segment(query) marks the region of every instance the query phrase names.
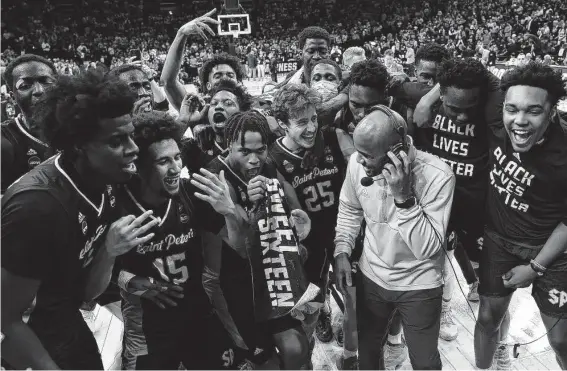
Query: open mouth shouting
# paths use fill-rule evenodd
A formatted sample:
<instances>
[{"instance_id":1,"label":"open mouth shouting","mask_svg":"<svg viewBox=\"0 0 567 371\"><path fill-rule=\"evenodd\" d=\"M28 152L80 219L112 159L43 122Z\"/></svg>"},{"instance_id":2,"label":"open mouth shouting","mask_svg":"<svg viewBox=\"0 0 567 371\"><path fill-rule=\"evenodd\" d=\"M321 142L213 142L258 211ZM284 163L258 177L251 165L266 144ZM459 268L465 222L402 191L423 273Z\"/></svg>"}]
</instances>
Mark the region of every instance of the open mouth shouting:
<instances>
[{"instance_id":1,"label":"open mouth shouting","mask_svg":"<svg viewBox=\"0 0 567 371\"><path fill-rule=\"evenodd\" d=\"M248 179L251 179L259 175L260 173L260 167L254 167L256 168L247 169L245 172Z\"/></svg>"},{"instance_id":2,"label":"open mouth shouting","mask_svg":"<svg viewBox=\"0 0 567 371\"><path fill-rule=\"evenodd\" d=\"M513 145L517 149L528 148L533 141L535 134L536 133L532 130L527 129L509 129L509 136Z\"/></svg>"},{"instance_id":3,"label":"open mouth shouting","mask_svg":"<svg viewBox=\"0 0 567 371\"><path fill-rule=\"evenodd\" d=\"M224 127L227 118L225 114L221 112L215 112L213 116L213 125L216 127Z\"/></svg>"},{"instance_id":4,"label":"open mouth shouting","mask_svg":"<svg viewBox=\"0 0 567 371\"><path fill-rule=\"evenodd\" d=\"M174 176L169 176L164 178L164 183L167 189L174 190L178 188L179 184L180 175L178 174Z\"/></svg>"},{"instance_id":5,"label":"open mouth shouting","mask_svg":"<svg viewBox=\"0 0 567 371\"><path fill-rule=\"evenodd\" d=\"M137 168L135 164L136 157L131 162L129 162L122 167L122 170L131 175L136 174L137 172Z\"/></svg>"}]
</instances>

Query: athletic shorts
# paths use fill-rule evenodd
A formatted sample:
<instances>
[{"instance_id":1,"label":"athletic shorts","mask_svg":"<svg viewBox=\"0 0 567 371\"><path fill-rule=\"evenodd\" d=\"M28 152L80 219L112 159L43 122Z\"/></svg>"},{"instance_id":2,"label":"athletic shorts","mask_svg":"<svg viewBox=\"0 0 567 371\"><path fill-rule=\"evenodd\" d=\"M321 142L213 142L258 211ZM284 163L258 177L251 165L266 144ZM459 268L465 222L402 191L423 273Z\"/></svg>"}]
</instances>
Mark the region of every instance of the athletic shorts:
<instances>
[{"instance_id":1,"label":"athletic shorts","mask_svg":"<svg viewBox=\"0 0 567 371\"><path fill-rule=\"evenodd\" d=\"M137 344L142 346L135 350L130 346L123 346L123 369L160 370L177 370L181 364L187 369L234 369L238 361L236 355L237 353L228 334L216 316L211 315L190 326L181 334L173 336L166 341L155 343L149 347L145 344Z\"/></svg>"},{"instance_id":2,"label":"athletic shorts","mask_svg":"<svg viewBox=\"0 0 567 371\"><path fill-rule=\"evenodd\" d=\"M502 276L516 266L529 264L530 260L536 257L540 249L521 246L505 241L493 232L486 231L484 238L479 267L479 294L491 297L506 297L516 290L504 287ZM541 312L547 316L559 318L567 313L567 253L563 255L550 265L544 275L535 279L532 288L532 294Z\"/></svg>"},{"instance_id":3,"label":"athletic shorts","mask_svg":"<svg viewBox=\"0 0 567 371\"><path fill-rule=\"evenodd\" d=\"M448 230L447 235L447 251L451 251L455 250L457 243L461 243L469 259L474 262L479 262L482 248L483 236L484 232L480 229L476 228L471 230L457 229Z\"/></svg>"}]
</instances>

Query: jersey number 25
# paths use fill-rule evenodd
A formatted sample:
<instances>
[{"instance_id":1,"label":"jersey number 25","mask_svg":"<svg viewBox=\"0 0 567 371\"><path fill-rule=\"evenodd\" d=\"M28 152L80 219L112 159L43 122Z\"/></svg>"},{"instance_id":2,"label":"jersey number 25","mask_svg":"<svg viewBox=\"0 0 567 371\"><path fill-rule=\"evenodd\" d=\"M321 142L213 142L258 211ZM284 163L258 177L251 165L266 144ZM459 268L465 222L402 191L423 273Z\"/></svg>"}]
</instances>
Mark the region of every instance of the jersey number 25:
<instances>
[{"instance_id":1,"label":"jersey number 25","mask_svg":"<svg viewBox=\"0 0 567 371\"><path fill-rule=\"evenodd\" d=\"M303 192L306 197L305 202L307 210L311 212L315 212L319 211L324 207L329 207L334 205L335 199L334 194L331 190L331 181L327 180L308 187L304 188Z\"/></svg>"}]
</instances>

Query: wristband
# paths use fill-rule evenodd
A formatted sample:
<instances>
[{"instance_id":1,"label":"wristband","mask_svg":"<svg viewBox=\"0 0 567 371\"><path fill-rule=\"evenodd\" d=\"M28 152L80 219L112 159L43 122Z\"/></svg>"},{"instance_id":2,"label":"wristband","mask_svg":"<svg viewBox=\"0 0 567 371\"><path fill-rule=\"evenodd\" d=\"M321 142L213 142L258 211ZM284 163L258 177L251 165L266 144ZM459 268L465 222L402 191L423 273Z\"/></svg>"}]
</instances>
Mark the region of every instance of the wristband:
<instances>
[{"instance_id":1,"label":"wristband","mask_svg":"<svg viewBox=\"0 0 567 371\"><path fill-rule=\"evenodd\" d=\"M122 270L121 270L119 274L119 275L117 283L120 288L125 291L128 291L127 288L129 282L135 275L129 272Z\"/></svg>"},{"instance_id":2,"label":"wristband","mask_svg":"<svg viewBox=\"0 0 567 371\"><path fill-rule=\"evenodd\" d=\"M543 276L547 269L536 261L532 259L530 262L530 265L532 269L536 272L538 276Z\"/></svg>"}]
</instances>

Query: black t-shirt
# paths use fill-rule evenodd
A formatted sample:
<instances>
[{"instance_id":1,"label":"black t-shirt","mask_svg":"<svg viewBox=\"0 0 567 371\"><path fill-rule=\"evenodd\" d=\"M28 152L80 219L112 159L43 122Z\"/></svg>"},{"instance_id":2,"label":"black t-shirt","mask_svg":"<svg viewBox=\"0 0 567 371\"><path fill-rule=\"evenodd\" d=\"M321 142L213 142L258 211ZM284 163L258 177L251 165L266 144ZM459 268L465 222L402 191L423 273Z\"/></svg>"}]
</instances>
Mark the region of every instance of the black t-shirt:
<instances>
[{"instance_id":1,"label":"black t-shirt","mask_svg":"<svg viewBox=\"0 0 567 371\"><path fill-rule=\"evenodd\" d=\"M506 239L528 245L543 245L560 222L567 224L567 133L556 118L550 124L543 143L535 146L528 152L519 154L514 151L503 125L495 126L492 134L490 152L490 182L488 194L487 226Z\"/></svg>"},{"instance_id":2,"label":"black t-shirt","mask_svg":"<svg viewBox=\"0 0 567 371\"><path fill-rule=\"evenodd\" d=\"M482 109L477 116L471 122L457 125L445 114L444 108L440 103L433 108L433 121L430 127L424 128L417 128L414 135L414 143L417 148L436 155L450 166L456 177L455 195L453 203L452 220L466 221L470 216L482 214L485 203L489 165L489 126L493 120L492 116L501 115L498 110L491 110L491 116L485 114L489 107L494 108L502 102L502 94L499 99L486 104L486 111ZM417 83L404 83L402 88L397 91L403 101L417 102L430 91L430 87ZM498 91L499 82L495 76L491 74L491 91ZM481 103L483 107L486 103Z\"/></svg>"},{"instance_id":3,"label":"black t-shirt","mask_svg":"<svg viewBox=\"0 0 567 371\"><path fill-rule=\"evenodd\" d=\"M117 264L120 268L138 276L149 277L184 287L184 300L178 300L178 307L169 307L164 310L159 308L152 302L142 300L144 333L164 332L181 325L181 321L205 317L210 310L209 301L202 284L202 275L204 266L202 241L201 239L203 230L217 235L224 225L224 218L209 205L194 196L195 188L185 179L180 179L180 188L184 186L184 191L180 191L178 196L172 198L160 208L153 208L155 217L161 217L162 222L147 233L156 233L151 240L134 248L117 259ZM149 208L142 205L142 201L134 195L137 185L132 181L129 186L120 187L121 214L139 216Z\"/></svg>"},{"instance_id":4,"label":"black t-shirt","mask_svg":"<svg viewBox=\"0 0 567 371\"><path fill-rule=\"evenodd\" d=\"M1 189L2 193L16 180L30 170L51 156L53 152L48 145L35 137L29 132L23 123L22 116L17 117L6 121L1 124Z\"/></svg>"},{"instance_id":5,"label":"black t-shirt","mask_svg":"<svg viewBox=\"0 0 567 371\"><path fill-rule=\"evenodd\" d=\"M60 154L33 169L10 187L2 199L2 267L15 275L41 281L33 310L30 316L29 323L44 345L52 349L62 342L72 339L78 320L82 320L79 309L84 299L85 284L94 258L102 246L111 224L118 219L114 187L108 185L104 193L85 192L87 188L72 179L79 179L70 166L65 166ZM91 194L89 199L84 193Z\"/></svg>"}]
</instances>

